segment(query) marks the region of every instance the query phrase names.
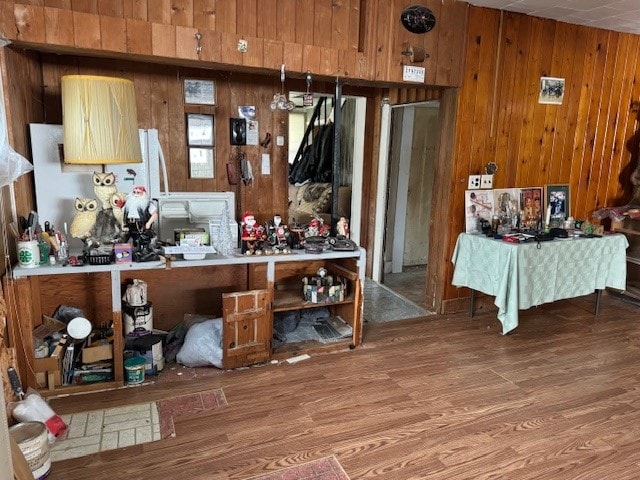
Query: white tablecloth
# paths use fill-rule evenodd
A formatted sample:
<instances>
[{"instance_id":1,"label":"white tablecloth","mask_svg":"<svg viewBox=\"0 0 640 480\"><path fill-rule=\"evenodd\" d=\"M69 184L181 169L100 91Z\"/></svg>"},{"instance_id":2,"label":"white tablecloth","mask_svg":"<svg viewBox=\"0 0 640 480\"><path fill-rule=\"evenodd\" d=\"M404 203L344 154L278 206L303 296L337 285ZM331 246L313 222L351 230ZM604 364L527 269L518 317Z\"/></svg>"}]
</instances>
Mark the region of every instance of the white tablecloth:
<instances>
[{"instance_id":1,"label":"white tablecloth","mask_svg":"<svg viewBox=\"0 0 640 480\"><path fill-rule=\"evenodd\" d=\"M496 297L494 302L498 309L498 318L503 327L504 335L518 326L518 310L557 300L586 295L607 287L622 290L626 289L626 250L629 241L622 234L608 235L598 238L559 239L538 243L513 244L476 234L460 234L451 259L455 266L452 285L467 287Z\"/></svg>"}]
</instances>

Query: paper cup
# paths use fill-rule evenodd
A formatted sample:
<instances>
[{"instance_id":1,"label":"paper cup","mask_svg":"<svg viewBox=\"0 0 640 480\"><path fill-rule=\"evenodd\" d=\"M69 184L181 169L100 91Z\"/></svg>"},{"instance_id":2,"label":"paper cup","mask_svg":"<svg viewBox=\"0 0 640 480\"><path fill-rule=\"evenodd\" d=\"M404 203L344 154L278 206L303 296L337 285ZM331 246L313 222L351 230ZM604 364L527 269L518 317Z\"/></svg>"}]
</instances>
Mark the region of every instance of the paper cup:
<instances>
[{"instance_id":1,"label":"paper cup","mask_svg":"<svg viewBox=\"0 0 640 480\"><path fill-rule=\"evenodd\" d=\"M40 251L37 239L30 241L17 241L17 253L19 266L26 268L31 268L38 267L40 263Z\"/></svg>"}]
</instances>

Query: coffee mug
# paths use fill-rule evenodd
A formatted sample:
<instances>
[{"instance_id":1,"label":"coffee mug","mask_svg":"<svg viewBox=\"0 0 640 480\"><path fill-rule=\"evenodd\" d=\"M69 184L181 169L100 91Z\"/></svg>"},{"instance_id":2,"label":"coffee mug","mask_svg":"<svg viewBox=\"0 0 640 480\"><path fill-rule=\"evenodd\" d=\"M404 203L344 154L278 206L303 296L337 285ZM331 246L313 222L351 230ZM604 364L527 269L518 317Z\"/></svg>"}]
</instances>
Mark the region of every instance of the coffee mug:
<instances>
[{"instance_id":1,"label":"coffee mug","mask_svg":"<svg viewBox=\"0 0 640 480\"><path fill-rule=\"evenodd\" d=\"M31 268L38 267L40 263L40 250L37 240L33 240L29 241L17 241L17 253L19 266L25 268Z\"/></svg>"}]
</instances>

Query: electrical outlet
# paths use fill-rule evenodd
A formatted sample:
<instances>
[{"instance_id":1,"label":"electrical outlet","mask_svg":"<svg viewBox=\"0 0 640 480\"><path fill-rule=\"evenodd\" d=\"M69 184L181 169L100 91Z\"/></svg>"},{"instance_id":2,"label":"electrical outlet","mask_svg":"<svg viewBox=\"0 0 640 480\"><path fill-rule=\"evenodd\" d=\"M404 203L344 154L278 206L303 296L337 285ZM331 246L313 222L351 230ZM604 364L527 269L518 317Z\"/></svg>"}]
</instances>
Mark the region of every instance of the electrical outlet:
<instances>
[{"instance_id":1,"label":"electrical outlet","mask_svg":"<svg viewBox=\"0 0 640 480\"><path fill-rule=\"evenodd\" d=\"M481 175L469 175L468 180L468 189L479 189L481 184Z\"/></svg>"},{"instance_id":2,"label":"electrical outlet","mask_svg":"<svg viewBox=\"0 0 640 480\"><path fill-rule=\"evenodd\" d=\"M485 189L492 189L493 187L493 175L489 174L481 175L481 179L480 188Z\"/></svg>"}]
</instances>

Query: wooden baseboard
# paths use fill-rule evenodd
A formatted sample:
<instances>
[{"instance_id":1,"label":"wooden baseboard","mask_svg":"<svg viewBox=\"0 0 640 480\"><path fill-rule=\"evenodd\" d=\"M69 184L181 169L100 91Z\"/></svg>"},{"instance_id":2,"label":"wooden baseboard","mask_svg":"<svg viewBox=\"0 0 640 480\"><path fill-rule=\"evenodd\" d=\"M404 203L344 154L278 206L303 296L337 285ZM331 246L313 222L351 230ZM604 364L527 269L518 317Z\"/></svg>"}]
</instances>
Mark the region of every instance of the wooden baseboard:
<instances>
[{"instance_id":1,"label":"wooden baseboard","mask_svg":"<svg viewBox=\"0 0 640 480\"><path fill-rule=\"evenodd\" d=\"M442 314L453 314L457 313L468 312L470 307L470 297L462 297L454 299L444 300L442 304ZM480 313L484 311L493 310L498 311L494 304L494 297L485 295L478 292L475 293L474 313Z\"/></svg>"}]
</instances>

